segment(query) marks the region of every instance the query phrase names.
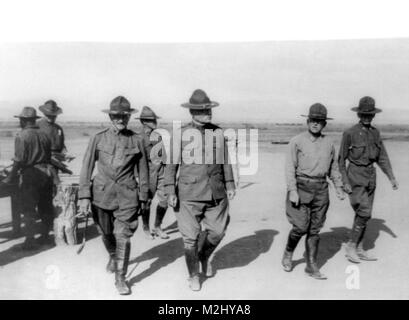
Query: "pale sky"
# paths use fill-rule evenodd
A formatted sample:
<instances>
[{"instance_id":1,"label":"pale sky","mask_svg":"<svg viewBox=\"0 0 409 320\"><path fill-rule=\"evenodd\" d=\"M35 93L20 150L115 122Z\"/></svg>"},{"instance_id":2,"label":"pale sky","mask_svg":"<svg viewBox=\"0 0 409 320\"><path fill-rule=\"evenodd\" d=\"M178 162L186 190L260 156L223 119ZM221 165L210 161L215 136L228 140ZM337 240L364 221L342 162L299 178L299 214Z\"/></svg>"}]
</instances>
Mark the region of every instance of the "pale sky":
<instances>
[{"instance_id":1,"label":"pale sky","mask_svg":"<svg viewBox=\"0 0 409 320\"><path fill-rule=\"evenodd\" d=\"M390 40L355 40L278 42L181 44L82 43L0 43L0 119L9 120L26 105L37 107L48 99L55 99L64 112L59 119L63 121L81 120L86 121L99 121L107 118L100 110L109 107L110 100L121 94L130 100L132 107L141 110L144 105L152 107L157 114L166 120L179 119L188 120L188 110L179 105L189 100L194 88L204 89L212 100L219 102L220 106L214 109L214 121L229 121L298 122L305 121L298 115L307 113L310 105L319 101L328 107L329 115L340 122L354 122L357 116L349 109L357 105L360 97L367 95L374 97L378 107L384 110L375 120L379 123L409 123L409 39Z\"/></svg>"}]
</instances>

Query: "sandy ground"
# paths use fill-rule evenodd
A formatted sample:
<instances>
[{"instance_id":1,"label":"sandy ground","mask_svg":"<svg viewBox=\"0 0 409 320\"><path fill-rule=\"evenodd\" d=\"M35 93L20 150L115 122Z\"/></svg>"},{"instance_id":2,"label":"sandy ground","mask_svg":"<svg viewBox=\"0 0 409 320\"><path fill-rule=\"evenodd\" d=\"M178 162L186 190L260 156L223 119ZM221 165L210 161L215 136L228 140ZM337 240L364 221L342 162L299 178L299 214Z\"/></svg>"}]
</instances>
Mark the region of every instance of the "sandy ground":
<instances>
[{"instance_id":1,"label":"sandy ground","mask_svg":"<svg viewBox=\"0 0 409 320\"><path fill-rule=\"evenodd\" d=\"M80 256L76 254L77 247L42 247L39 251L25 252L16 249L24 238L10 239L10 211L8 199L0 199L0 299L7 299L332 299L409 299L409 277L406 269L409 258L409 219L407 211L409 188L409 162L408 143L387 141L387 145L400 185L400 191L393 191L384 175L378 169L378 186L373 217L370 224L365 245L379 257L379 261L362 263L354 267L345 259L342 244L347 239L353 216L348 200L342 202L336 199L331 188L331 205L325 227L322 231L319 263L329 280L318 281L304 275L304 241L300 243L295 253L296 267L290 274L281 269L280 261L290 226L286 219L284 211L285 186L284 173L284 151L287 146L273 146L263 149L259 155L259 169L256 175L241 177L240 187L236 199L231 202L231 222L227 234L214 255L213 264L217 272L215 277L204 281L201 292L191 292L187 285L187 270L184 262L182 241L175 227L174 213L169 209L164 223L171 235L169 240L146 240L139 228L132 239L131 263L129 269L128 278L132 286L132 295L124 297L117 295L114 285L114 276L105 272L107 256L94 226L89 227L89 240ZM68 140L68 149L78 157L72 165L78 173L87 139ZM13 144L9 141L1 141L2 159L9 157ZM358 289L348 288L351 278L351 269Z\"/></svg>"}]
</instances>

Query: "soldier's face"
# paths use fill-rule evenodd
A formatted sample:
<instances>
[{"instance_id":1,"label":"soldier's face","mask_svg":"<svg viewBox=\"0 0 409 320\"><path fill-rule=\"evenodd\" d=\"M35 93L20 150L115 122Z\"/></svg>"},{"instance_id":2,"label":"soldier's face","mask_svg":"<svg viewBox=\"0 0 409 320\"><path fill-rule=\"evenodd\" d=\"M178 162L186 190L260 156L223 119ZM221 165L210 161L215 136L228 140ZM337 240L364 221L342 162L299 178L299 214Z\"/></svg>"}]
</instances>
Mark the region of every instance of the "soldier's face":
<instances>
[{"instance_id":1,"label":"soldier's face","mask_svg":"<svg viewBox=\"0 0 409 320\"><path fill-rule=\"evenodd\" d=\"M317 135L315 134L320 134L326 124L326 121L321 119L308 119L307 121L308 129L312 134Z\"/></svg>"},{"instance_id":2,"label":"soldier's face","mask_svg":"<svg viewBox=\"0 0 409 320\"><path fill-rule=\"evenodd\" d=\"M110 117L112 125L119 131L126 129L127 126L130 118L130 115L128 114L110 114Z\"/></svg>"},{"instance_id":3,"label":"soldier's face","mask_svg":"<svg viewBox=\"0 0 409 320\"><path fill-rule=\"evenodd\" d=\"M193 119L198 122L201 123L210 123L212 119L212 111L211 109L195 110L191 109L190 111Z\"/></svg>"},{"instance_id":4,"label":"soldier's face","mask_svg":"<svg viewBox=\"0 0 409 320\"><path fill-rule=\"evenodd\" d=\"M370 125L375 116L374 114L358 114L358 118L359 117L361 122L365 125Z\"/></svg>"},{"instance_id":5,"label":"soldier's face","mask_svg":"<svg viewBox=\"0 0 409 320\"><path fill-rule=\"evenodd\" d=\"M157 121L155 120L141 120L142 124L153 130L155 130L157 127Z\"/></svg>"}]
</instances>

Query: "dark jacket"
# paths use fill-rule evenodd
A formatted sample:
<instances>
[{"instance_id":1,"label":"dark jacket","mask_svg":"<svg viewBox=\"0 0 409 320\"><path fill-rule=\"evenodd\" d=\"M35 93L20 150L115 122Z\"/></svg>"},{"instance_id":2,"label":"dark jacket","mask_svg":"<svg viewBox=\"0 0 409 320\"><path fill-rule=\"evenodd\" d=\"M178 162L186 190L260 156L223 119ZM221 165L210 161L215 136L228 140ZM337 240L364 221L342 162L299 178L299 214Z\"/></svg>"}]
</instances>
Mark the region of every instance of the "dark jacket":
<instances>
[{"instance_id":1,"label":"dark jacket","mask_svg":"<svg viewBox=\"0 0 409 320\"><path fill-rule=\"evenodd\" d=\"M378 165L391 181L394 177L394 176L389 158L384 145L380 136L380 132L373 126L367 127L360 123L358 123L344 132L340 147L339 156L339 169L342 175L344 184L350 184L347 173L346 160L358 167L366 167L370 166L374 163L377 163Z\"/></svg>"},{"instance_id":2,"label":"dark jacket","mask_svg":"<svg viewBox=\"0 0 409 320\"><path fill-rule=\"evenodd\" d=\"M196 149L201 151L201 160L189 164L188 156L195 153L195 148L190 141L172 141L171 146L173 147L180 148L180 155L174 158L169 154L171 163L166 165L165 170L165 187L167 195L176 193L175 185L178 184L178 196L180 201L190 200L197 201L209 201L215 199L221 199L226 197L226 189L235 189L232 167L228 162L229 157L228 153L227 144L222 133L217 136L218 144L213 139L213 145L212 150L206 150L205 135L205 130L212 132L220 128L213 124L208 124L204 126L196 126L193 122L182 128L181 137L183 137L184 133L189 133L188 129L197 129L202 140L202 144ZM205 159L213 154L213 163L207 163ZM179 168L179 175L177 179L177 172Z\"/></svg>"}]
</instances>

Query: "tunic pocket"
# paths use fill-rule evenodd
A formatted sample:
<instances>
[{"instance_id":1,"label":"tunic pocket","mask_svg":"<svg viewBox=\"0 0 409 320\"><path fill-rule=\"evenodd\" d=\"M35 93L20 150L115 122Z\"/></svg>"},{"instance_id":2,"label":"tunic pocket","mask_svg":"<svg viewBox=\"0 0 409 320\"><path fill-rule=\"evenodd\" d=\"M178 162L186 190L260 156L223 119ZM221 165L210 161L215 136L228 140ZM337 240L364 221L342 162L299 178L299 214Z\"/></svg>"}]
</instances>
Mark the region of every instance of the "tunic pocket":
<instances>
[{"instance_id":1,"label":"tunic pocket","mask_svg":"<svg viewBox=\"0 0 409 320\"><path fill-rule=\"evenodd\" d=\"M359 160L364 154L366 149L366 145L363 143L355 143L351 145L349 149L350 151L350 155L352 160Z\"/></svg>"}]
</instances>

